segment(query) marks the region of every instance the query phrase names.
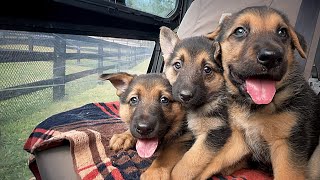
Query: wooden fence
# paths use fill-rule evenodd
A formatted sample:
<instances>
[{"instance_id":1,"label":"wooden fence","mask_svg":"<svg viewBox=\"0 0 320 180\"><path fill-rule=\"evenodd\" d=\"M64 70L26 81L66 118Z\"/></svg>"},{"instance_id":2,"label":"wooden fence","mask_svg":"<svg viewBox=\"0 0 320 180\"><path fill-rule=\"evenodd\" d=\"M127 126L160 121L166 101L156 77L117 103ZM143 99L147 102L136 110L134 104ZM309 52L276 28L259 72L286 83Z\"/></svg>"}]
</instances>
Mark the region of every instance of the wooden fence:
<instances>
[{"instance_id":1,"label":"wooden fence","mask_svg":"<svg viewBox=\"0 0 320 180\"><path fill-rule=\"evenodd\" d=\"M5 100L27 94L51 87L53 88L53 99L58 100L63 98L65 94L65 84L71 81L97 73L100 74L106 70L120 68L121 66L132 67L144 60L148 56L150 55L150 43L141 42L137 41L133 43L129 40L118 40L114 42L110 40L99 39L87 36L67 35L47 34L43 35L38 33L26 33L10 31L0 32L0 47L13 47L18 45L26 47L28 48L22 50L20 49L0 48L0 63L9 63L47 61L53 61L53 78L9 87L0 90L0 101ZM88 59L97 62L96 68L66 75L66 61L73 60L77 60L78 65L81 63L81 59ZM44 47L52 50L49 52L40 52L35 50L35 47ZM114 63L111 65L103 65L106 61Z\"/></svg>"}]
</instances>

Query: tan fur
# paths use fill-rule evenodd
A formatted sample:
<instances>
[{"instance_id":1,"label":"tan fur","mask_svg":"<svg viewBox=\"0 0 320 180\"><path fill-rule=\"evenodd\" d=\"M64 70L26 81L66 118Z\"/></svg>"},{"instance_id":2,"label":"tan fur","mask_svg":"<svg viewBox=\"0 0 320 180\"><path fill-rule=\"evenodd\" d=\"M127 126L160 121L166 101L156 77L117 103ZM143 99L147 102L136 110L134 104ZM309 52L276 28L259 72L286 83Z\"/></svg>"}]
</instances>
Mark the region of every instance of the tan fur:
<instances>
[{"instance_id":1,"label":"tan fur","mask_svg":"<svg viewBox=\"0 0 320 180\"><path fill-rule=\"evenodd\" d=\"M272 114L273 112L271 114L267 113L259 114L258 113L251 117L250 116L250 120L252 120L252 123L257 123L255 126L256 128L261 129L261 133L265 140L271 144L278 140L287 139L289 135L290 131L296 123L296 119L298 119L292 113L288 113Z\"/></svg>"},{"instance_id":2,"label":"tan fur","mask_svg":"<svg viewBox=\"0 0 320 180\"><path fill-rule=\"evenodd\" d=\"M117 73L115 74L104 74L100 77L103 79L110 80L117 90L117 94L122 97L122 93L126 92L126 99L120 100L120 107L119 114L121 118L129 127L136 111L143 111L142 114L148 116L151 107L160 103L160 97L164 96L169 99L171 105L162 105L157 107L161 108L164 117L164 122L159 120L159 123L166 123L171 125L169 129L166 130L166 134L159 138L163 140L158 148L158 156L147 170L141 175L140 179L144 180L161 178L162 179L169 179L171 171L176 163L181 159L185 151L187 151L185 141L189 141L193 138L191 132L187 132L180 135L182 126L185 120L185 112L181 104L173 100L171 92L171 85L168 89L169 82L165 84L158 79L150 79L152 76L141 79L136 79L134 84L130 84L136 76L125 73ZM129 129L121 134L114 134L110 140L110 148L113 150L126 150L133 147L137 141ZM134 105L130 105L130 98L135 97L139 98L139 107ZM161 78L166 78L163 74Z\"/></svg>"},{"instance_id":3,"label":"tan fur","mask_svg":"<svg viewBox=\"0 0 320 180\"><path fill-rule=\"evenodd\" d=\"M307 58L306 53L303 49L300 44L297 36L295 32L294 31L292 26L290 26L289 31L290 34L293 39L294 46L296 47L301 57L305 58L305 59Z\"/></svg>"},{"instance_id":4,"label":"tan fur","mask_svg":"<svg viewBox=\"0 0 320 180\"><path fill-rule=\"evenodd\" d=\"M197 53L196 59L198 60L209 59L209 55L208 52L204 51L201 51L198 55Z\"/></svg>"},{"instance_id":5,"label":"tan fur","mask_svg":"<svg viewBox=\"0 0 320 180\"><path fill-rule=\"evenodd\" d=\"M167 118L173 121L174 122L169 122L167 123L172 123L173 125L171 128L171 130L167 132L167 134L163 137L166 139L168 139L176 135L176 133L180 130L181 124L181 123L185 123L180 121L183 119L184 119L185 113L185 112L181 106L182 105L177 103L173 105L171 110L167 109L169 110L165 111ZM176 140L179 141L181 140L179 136L179 139ZM191 139L190 137L189 141Z\"/></svg>"},{"instance_id":6,"label":"tan fur","mask_svg":"<svg viewBox=\"0 0 320 180\"><path fill-rule=\"evenodd\" d=\"M320 143L319 143L316 150L314 152L308 165L309 172L307 173L309 173L308 180L316 180L320 179Z\"/></svg>"},{"instance_id":7,"label":"tan fur","mask_svg":"<svg viewBox=\"0 0 320 180\"><path fill-rule=\"evenodd\" d=\"M122 121L123 121L128 124L129 124L132 118L133 112L133 111L129 106L128 104L123 104L125 105L121 105L119 108L119 116L121 117Z\"/></svg>"},{"instance_id":8,"label":"tan fur","mask_svg":"<svg viewBox=\"0 0 320 180\"><path fill-rule=\"evenodd\" d=\"M171 85L172 84L176 81L177 76L177 72L171 67L164 69L166 76L168 79ZM174 59L173 63L179 61L180 61L181 57L183 57L187 60L186 61L190 60L190 56L187 50L182 48L183 49L180 49L177 53L177 54L174 58ZM164 58L165 63L167 63L168 59ZM173 65L172 63L171 65Z\"/></svg>"},{"instance_id":9,"label":"tan fur","mask_svg":"<svg viewBox=\"0 0 320 180\"><path fill-rule=\"evenodd\" d=\"M205 144L205 142L207 134L203 134L198 136L196 141L194 145L185 153L183 157L175 167L174 166L173 172L170 177L174 180L188 179L192 179L195 177L197 177L210 162L213 156L214 152L207 148Z\"/></svg>"},{"instance_id":10,"label":"tan fur","mask_svg":"<svg viewBox=\"0 0 320 180\"><path fill-rule=\"evenodd\" d=\"M199 121L198 116L192 113L189 113L188 116L189 122L188 120L188 125L189 129L191 129L194 133L197 136L202 134L206 134L210 129L215 129L225 124L224 123L224 122L217 118L202 117L201 121Z\"/></svg>"},{"instance_id":11,"label":"tan fur","mask_svg":"<svg viewBox=\"0 0 320 180\"><path fill-rule=\"evenodd\" d=\"M271 156L271 160L273 167L275 180L289 179L304 180L305 176L304 167L295 167L290 160L290 154L286 139L283 139L279 140L273 140L273 142L270 146Z\"/></svg>"},{"instance_id":12,"label":"tan fur","mask_svg":"<svg viewBox=\"0 0 320 180\"><path fill-rule=\"evenodd\" d=\"M235 102L230 105L230 115L231 123L234 127L233 132L243 132L247 143L253 153L258 153L262 152L269 153L274 172L275 179L306 179L305 168L296 164L297 159L293 159L293 155L288 144L288 139L292 130L296 124L298 118L294 112L283 112L279 113L275 110L281 106L284 102L294 96L295 90L288 88L281 91L275 95L271 103L258 110L253 111L243 106L239 105ZM234 16L233 23L225 29L220 26L206 37L220 40L222 65L224 70L224 76L229 92L235 96L240 94L239 89L231 82L229 67L231 64L237 70L243 69L245 63L257 63L256 60L257 55L251 44L261 41L261 36L266 36L267 33L271 34L276 32L278 27L287 28L288 34L291 38L292 43L303 58L306 58L306 53L299 41L298 37L291 25L286 23L279 14L270 11L262 16L258 13L254 11L248 11L237 16ZM278 90L287 82L289 76L292 72L294 61L294 51L289 43L286 47L284 57L287 61L287 70L281 80L275 83ZM235 40L232 35L236 28L245 26L248 25L250 30L250 37L248 41ZM219 162L212 161L212 166L209 166L202 174L209 175L213 173L219 172L220 169L214 169ZM263 71L263 67L253 66L258 71ZM262 145L265 140L270 152ZM242 157L241 153L234 162L238 161ZM314 170L315 174L320 170ZM226 23L230 18L222 23ZM244 46L246 50L243 52ZM241 58L241 63L238 62ZM204 176L203 179L209 176ZM225 155L228 154L224 151Z\"/></svg>"},{"instance_id":13,"label":"tan fur","mask_svg":"<svg viewBox=\"0 0 320 180\"><path fill-rule=\"evenodd\" d=\"M212 145L210 141L214 141L211 136L217 135L219 139L219 134L213 134L216 129L223 128L228 129L227 120L222 118L218 115L209 115L213 113L228 101L226 96L222 94L224 89L224 79L221 68L217 66L222 63L216 61L212 58L217 58L220 54L220 47L218 42L212 43L214 53L205 49L190 49L184 48L190 44L183 46L181 42L180 49L175 49L174 56L163 56L171 58L165 59L165 67L164 71L171 84L176 84L175 88L179 89L179 85L188 87L194 87L199 84L207 90L203 92L203 97L208 97L210 100L205 99L206 102L198 106L194 109L188 109L187 116L188 126L195 136L196 141L177 164L172 171L171 176L172 179L196 179L200 177L203 179L209 178L215 172L222 171L226 173L231 173L245 165L245 161L236 166L236 162L241 160L247 154L248 150L244 143L243 135L236 133L232 133L232 137L224 134L220 138L228 137L229 141L224 148L224 143L220 145ZM168 30L160 35L160 39L170 42L163 37L176 37L173 35L164 34L167 33L174 33ZM204 74L204 66L212 68L212 73L208 74ZM177 70L173 67L176 62L181 63L181 67ZM207 170L205 174L201 175L203 171L210 163L212 168ZM234 149L229 151L229 148L234 145L239 147L239 149ZM229 161L228 158L230 154L234 159ZM167 44L160 44L163 50ZM211 100L211 95L218 96ZM178 39L173 42L179 42Z\"/></svg>"},{"instance_id":14,"label":"tan fur","mask_svg":"<svg viewBox=\"0 0 320 180\"><path fill-rule=\"evenodd\" d=\"M218 26L217 29L216 29L212 32L206 35L206 37L213 40L217 37L221 30L221 26Z\"/></svg>"},{"instance_id":15,"label":"tan fur","mask_svg":"<svg viewBox=\"0 0 320 180\"><path fill-rule=\"evenodd\" d=\"M238 129L243 129L247 138L247 143L251 144L251 147L255 147L255 151L265 151L259 146L255 146L262 140L258 137L261 135L263 139L265 139L269 145L271 153L271 160L275 170L273 175L278 179L289 179L294 177L294 179L303 179L304 175L303 168L295 167L293 162L291 162L290 158L288 145L286 143L289 134L296 122L296 118L293 113L288 113L274 114L274 111L272 109L272 105L268 105L265 109L261 110L262 113L250 114L246 108L238 106L234 104L231 109L232 119L232 124L236 125Z\"/></svg>"},{"instance_id":16,"label":"tan fur","mask_svg":"<svg viewBox=\"0 0 320 180\"><path fill-rule=\"evenodd\" d=\"M130 132L130 130L128 130L123 133L119 134L114 134L110 140L109 145L110 149L117 151L122 149L125 150L129 149L129 148L133 147L136 142L136 140L132 135Z\"/></svg>"},{"instance_id":17,"label":"tan fur","mask_svg":"<svg viewBox=\"0 0 320 180\"><path fill-rule=\"evenodd\" d=\"M236 25L241 24L250 23L250 30L252 33L256 33L265 28L269 28L265 26L264 25L264 21L261 21L261 18L257 16L253 15L252 14L247 12L248 13L246 13L239 17L238 18L235 22L233 27L235 28L229 28L231 29L229 30L234 29L239 26Z\"/></svg>"},{"instance_id":18,"label":"tan fur","mask_svg":"<svg viewBox=\"0 0 320 180\"><path fill-rule=\"evenodd\" d=\"M163 69L167 72L166 75L169 80L171 84L176 81L176 77L177 79L176 73L173 68L165 68Z\"/></svg>"},{"instance_id":19,"label":"tan fur","mask_svg":"<svg viewBox=\"0 0 320 180\"><path fill-rule=\"evenodd\" d=\"M166 180L170 179L170 177L171 171L176 164L183 156L187 149L184 147L183 142L184 141L190 140L192 138L191 133L189 133L179 138L175 143L171 144L169 144L166 148L161 151L159 156L155 159L151 166L141 175L140 179L151 179L149 180L158 179L162 179Z\"/></svg>"},{"instance_id":20,"label":"tan fur","mask_svg":"<svg viewBox=\"0 0 320 180\"><path fill-rule=\"evenodd\" d=\"M227 176L228 175L232 173L236 170L243 168L247 166L245 159L246 154L247 156L250 152L246 143L244 140L242 132L237 129L236 127L232 128L232 135L221 151L216 155L214 157L211 161L210 163L201 174L199 179L204 180L208 179L211 176L220 172L224 172ZM244 159L244 161L240 160Z\"/></svg>"}]
</instances>

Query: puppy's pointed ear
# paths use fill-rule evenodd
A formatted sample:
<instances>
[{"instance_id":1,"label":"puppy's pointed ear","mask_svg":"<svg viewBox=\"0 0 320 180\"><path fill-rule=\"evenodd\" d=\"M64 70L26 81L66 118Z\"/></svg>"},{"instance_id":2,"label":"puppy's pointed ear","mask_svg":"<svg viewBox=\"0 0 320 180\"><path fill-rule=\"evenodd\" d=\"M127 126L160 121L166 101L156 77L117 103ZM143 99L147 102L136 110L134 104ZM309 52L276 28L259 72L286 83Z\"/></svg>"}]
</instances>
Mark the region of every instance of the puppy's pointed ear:
<instances>
[{"instance_id":1,"label":"puppy's pointed ear","mask_svg":"<svg viewBox=\"0 0 320 180\"><path fill-rule=\"evenodd\" d=\"M221 47L219 42L215 41L213 42L214 54L214 61L218 63L218 65L222 68L221 52Z\"/></svg>"},{"instance_id":2,"label":"puppy's pointed ear","mask_svg":"<svg viewBox=\"0 0 320 180\"><path fill-rule=\"evenodd\" d=\"M120 73L108 74L104 74L100 75L100 79L105 80L109 80L112 84L117 90L116 92L117 96L119 96L124 92L127 90L129 85L132 80L136 75L132 75L127 73L121 72Z\"/></svg>"},{"instance_id":3,"label":"puppy's pointed ear","mask_svg":"<svg viewBox=\"0 0 320 180\"><path fill-rule=\"evenodd\" d=\"M224 24L226 24L229 20L230 22L231 16L231 14L223 16L222 20L221 18L218 26L218 27L212 32L206 35L206 37L210 39L211 40L216 40L218 36L222 30L223 23Z\"/></svg>"},{"instance_id":4,"label":"puppy's pointed ear","mask_svg":"<svg viewBox=\"0 0 320 180\"><path fill-rule=\"evenodd\" d=\"M164 60L164 61L168 61L167 60L172 52L173 52L175 45L180 41L176 33L171 30L170 28L163 26L160 29L160 46L163 54Z\"/></svg>"},{"instance_id":5,"label":"puppy's pointed ear","mask_svg":"<svg viewBox=\"0 0 320 180\"><path fill-rule=\"evenodd\" d=\"M214 31L206 35L207 38L211 40L215 40L221 31L221 25L219 25Z\"/></svg>"},{"instance_id":6,"label":"puppy's pointed ear","mask_svg":"<svg viewBox=\"0 0 320 180\"><path fill-rule=\"evenodd\" d=\"M298 51L301 57L305 59L308 57L306 57L307 47L306 42L303 36L296 32L293 28L294 27L289 27L289 35L290 35L292 39L292 43L293 45Z\"/></svg>"}]
</instances>

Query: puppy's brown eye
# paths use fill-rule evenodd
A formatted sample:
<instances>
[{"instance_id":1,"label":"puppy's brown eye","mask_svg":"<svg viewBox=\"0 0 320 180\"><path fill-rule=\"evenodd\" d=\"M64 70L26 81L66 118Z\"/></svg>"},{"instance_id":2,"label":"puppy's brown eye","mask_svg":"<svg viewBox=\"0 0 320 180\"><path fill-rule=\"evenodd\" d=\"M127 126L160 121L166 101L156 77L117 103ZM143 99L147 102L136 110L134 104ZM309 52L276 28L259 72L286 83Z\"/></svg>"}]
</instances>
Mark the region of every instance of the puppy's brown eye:
<instances>
[{"instance_id":1,"label":"puppy's brown eye","mask_svg":"<svg viewBox=\"0 0 320 180\"><path fill-rule=\"evenodd\" d=\"M239 28L236 28L233 34L234 36L239 38L244 37L247 35L247 30L246 29L242 27L237 27Z\"/></svg>"},{"instance_id":2,"label":"puppy's brown eye","mask_svg":"<svg viewBox=\"0 0 320 180\"><path fill-rule=\"evenodd\" d=\"M287 37L287 33L288 35L287 30L286 28L280 28L277 32L277 33L279 36L285 38L283 37Z\"/></svg>"},{"instance_id":3,"label":"puppy's brown eye","mask_svg":"<svg viewBox=\"0 0 320 180\"><path fill-rule=\"evenodd\" d=\"M181 62L175 62L173 65L176 70L180 69L182 66Z\"/></svg>"},{"instance_id":4,"label":"puppy's brown eye","mask_svg":"<svg viewBox=\"0 0 320 180\"><path fill-rule=\"evenodd\" d=\"M168 104L169 103L169 99L167 97L163 96L160 98L160 103L163 104Z\"/></svg>"},{"instance_id":5,"label":"puppy's brown eye","mask_svg":"<svg viewBox=\"0 0 320 180\"><path fill-rule=\"evenodd\" d=\"M132 105L137 105L139 102L139 98L137 97L132 97L129 102L131 106Z\"/></svg>"},{"instance_id":6,"label":"puppy's brown eye","mask_svg":"<svg viewBox=\"0 0 320 180\"><path fill-rule=\"evenodd\" d=\"M205 65L203 70L205 74L211 74L213 70L212 69L212 68L206 65L206 67Z\"/></svg>"}]
</instances>

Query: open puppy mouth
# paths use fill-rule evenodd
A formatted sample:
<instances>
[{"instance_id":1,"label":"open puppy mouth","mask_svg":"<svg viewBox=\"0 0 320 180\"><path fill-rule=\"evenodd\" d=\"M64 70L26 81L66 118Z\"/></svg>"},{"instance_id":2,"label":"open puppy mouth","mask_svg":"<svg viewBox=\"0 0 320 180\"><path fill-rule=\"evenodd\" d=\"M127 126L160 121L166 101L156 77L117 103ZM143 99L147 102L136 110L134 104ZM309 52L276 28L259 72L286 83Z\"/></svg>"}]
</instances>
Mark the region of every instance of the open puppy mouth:
<instances>
[{"instance_id":1,"label":"open puppy mouth","mask_svg":"<svg viewBox=\"0 0 320 180\"><path fill-rule=\"evenodd\" d=\"M271 103L276 93L276 82L280 80L281 80L281 74L277 73L264 72L256 73L245 72L243 73L237 73L230 65L229 69L230 75L229 75L232 82L232 83L236 85L242 93L249 95L252 101L256 104L267 104Z\"/></svg>"},{"instance_id":2,"label":"open puppy mouth","mask_svg":"<svg viewBox=\"0 0 320 180\"><path fill-rule=\"evenodd\" d=\"M158 147L160 140L159 136L159 132L158 127L154 129L149 127L151 129L144 128L143 132L141 129L139 131L138 129L135 125L134 127L134 123L131 123L130 126L130 131L134 138L135 137L137 140L136 144L136 148L138 155L142 158L148 158L152 156L155 152Z\"/></svg>"},{"instance_id":3,"label":"open puppy mouth","mask_svg":"<svg viewBox=\"0 0 320 180\"><path fill-rule=\"evenodd\" d=\"M160 130L155 134L152 136L139 137L138 139L136 136L137 140L136 144L136 148L138 155L142 158L148 158L152 157L158 148L162 143L164 141L165 135L166 133L167 135L167 131L166 130L170 127L164 129L167 129L165 130Z\"/></svg>"},{"instance_id":4,"label":"open puppy mouth","mask_svg":"<svg viewBox=\"0 0 320 180\"><path fill-rule=\"evenodd\" d=\"M142 139L137 139L136 148L138 155L143 158L148 158L152 156L155 152L159 144L159 139L155 137L156 138Z\"/></svg>"}]
</instances>

